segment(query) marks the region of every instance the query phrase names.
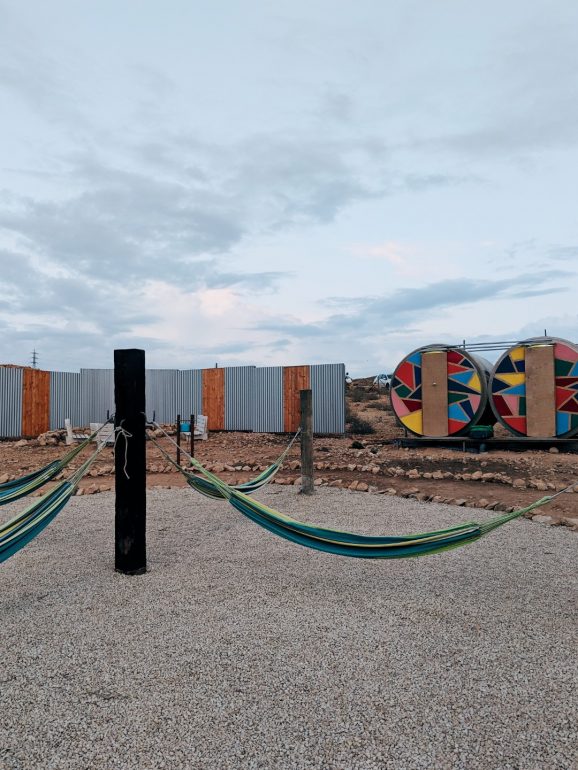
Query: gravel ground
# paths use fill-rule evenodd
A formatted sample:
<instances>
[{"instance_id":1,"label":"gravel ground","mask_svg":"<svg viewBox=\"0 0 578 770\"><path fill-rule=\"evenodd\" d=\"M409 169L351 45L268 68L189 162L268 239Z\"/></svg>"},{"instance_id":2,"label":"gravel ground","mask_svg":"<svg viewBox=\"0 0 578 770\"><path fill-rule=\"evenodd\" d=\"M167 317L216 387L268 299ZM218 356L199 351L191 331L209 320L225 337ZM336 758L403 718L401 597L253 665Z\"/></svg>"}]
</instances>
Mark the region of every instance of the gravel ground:
<instances>
[{"instance_id":1,"label":"gravel ground","mask_svg":"<svg viewBox=\"0 0 578 770\"><path fill-rule=\"evenodd\" d=\"M325 555L290 544L263 531L224 504L202 499L189 490L149 491L149 573L129 578L112 571L113 495L77 497L35 542L1 566L0 769L135 768L340 768L347 770L440 768L546 770L578 767L576 561L578 537L568 530L518 520L467 548L421 559L374 562ZM332 489L320 489L314 498L303 498L292 488L272 488L260 497L283 511L299 513L306 519L376 533L414 531L454 523L484 512Z\"/></svg>"}]
</instances>

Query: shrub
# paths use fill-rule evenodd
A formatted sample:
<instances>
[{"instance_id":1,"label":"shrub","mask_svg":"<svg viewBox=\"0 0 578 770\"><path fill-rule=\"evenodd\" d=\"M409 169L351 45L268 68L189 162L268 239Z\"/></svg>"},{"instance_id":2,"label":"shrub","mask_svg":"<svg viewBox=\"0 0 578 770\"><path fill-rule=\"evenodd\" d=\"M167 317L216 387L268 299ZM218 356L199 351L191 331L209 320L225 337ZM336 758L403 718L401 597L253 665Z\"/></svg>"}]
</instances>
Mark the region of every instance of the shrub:
<instances>
[{"instance_id":1,"label":"shrub","mask_svg":"<svg viewBox=\"0 0 578 770\"><path fill-rule=\"evenodd\" d=\"M384 402L375 402L369 403L366 408L369 409L373 409L377 410L386 411L388 410L388 406Z\"/></svg>"},{"instance_id":2,"label":"shrub","mask_svg":"<svg viewBox=\"0 0 578 770\"><path fill-rule=\"evenodd\" d=\"M375 430L372 425L368 422L357 416L351 416L349 420L349 424L350 432L354 434L361 435L374 434Z\"/></svg>"},{"instance_id":3,"label":"shrub","mask_svg":"<svg viewBox=\"0 0 578 770\"><path fill-rule=\"evenodd\" d=\"M365 401L373 401L378 399L379 395L375 392L367 391L358 387L352 389L350 396L352 401L357 403Z\"/></svg>"}]
</instances>

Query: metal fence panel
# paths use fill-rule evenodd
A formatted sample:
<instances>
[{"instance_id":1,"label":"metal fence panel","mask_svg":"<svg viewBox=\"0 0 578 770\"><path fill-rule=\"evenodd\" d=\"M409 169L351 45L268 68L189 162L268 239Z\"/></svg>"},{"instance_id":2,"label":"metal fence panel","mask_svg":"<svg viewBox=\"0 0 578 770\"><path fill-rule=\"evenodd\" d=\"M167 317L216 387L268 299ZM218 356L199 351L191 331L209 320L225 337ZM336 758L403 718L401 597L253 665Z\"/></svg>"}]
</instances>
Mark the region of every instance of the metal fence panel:
<instances>
[{"instance_id":1,"label":"metal fence panel","mask_svg":"<svg viewBox=\"0 0 578 770\"><path fill-rule=\"evenodd\" d=\"M0 368L0 437L19 438L22 434L22 403L23 373L22 369L12 368Z\"/></svg>"},{"instance_id":2,"label":"metal fence panel","mask_svg":"<svg viewBox=\"0 0 578 770\"><path fill-rule=\"evenodd\" d=\"M225 367L225 430L253 431L255 419L255 367L251 366Z\"/></svg>"},{"instance_id":3,"label":"metal fence panel","mask_svg":"<svg viewBox=\"0 0 578 770\"><path fill-rule=\"evenodd\" d=\"M178 412L178 406L177 402L179 373L177 370L152 370L146 369L146 403L147 415L150 420L154 412L156 421L160 423L174 423Z\"/></svg>"},{"instance_id":4,"label":"metal fence panel","mask_svg":"<svg viewBox=\"0 0 578 770\"><path fill-rule=\"evenodd\" d=\"M326 365L314 365L310 366L311 374L311 383L313 403L313 429L315 433L323 434L344 433L345 429L345 364L328 364Z\"/></svg>"},{"instance_id":5,"label":"metal fence panel","mask_svg":"<svg viewBox=\"0 0 578 770\"><path fill-rule=\"evenodd\" d=\"M65 372L50 372L50 430L64 429L64 420L69 417L73 426L83 426L83 418L81 392L81 373Z\"/></svg>"},{"instance_id":6,"label":"metal fence panel","mask_svg":"<svg viewBox=\"0 0 578 770\"><path fill-rule=\"evenodd\" d=\"M186 370L178 372L177 385L177 412L185 421L192 414L197 415L202 413L202 370Z\"/></svg>"},{"instance_id":7,"label":"metal fence panel","mask_svg":"<svg viewBox=\"0 0 578 770\"><path fill-rule=\"evenodd\" d=\"M263 367L255 369L254 380L254 416L253 431L258 432L283 432L284 428L283 371L283 367Z\"/></svg>"},{"instance_id":8,"label":"metal fence panel","mask_svg":"<svg viewBox=\"0 0 578 770\"><path fill-rule=\"evenodd\" d=\"M112 415L115 409L114 392L114 369L81 369L80 374L81 383L82 417L82 423L85 427L91 422L105 422L108 410Z\"/></svg>"}]
</instances>

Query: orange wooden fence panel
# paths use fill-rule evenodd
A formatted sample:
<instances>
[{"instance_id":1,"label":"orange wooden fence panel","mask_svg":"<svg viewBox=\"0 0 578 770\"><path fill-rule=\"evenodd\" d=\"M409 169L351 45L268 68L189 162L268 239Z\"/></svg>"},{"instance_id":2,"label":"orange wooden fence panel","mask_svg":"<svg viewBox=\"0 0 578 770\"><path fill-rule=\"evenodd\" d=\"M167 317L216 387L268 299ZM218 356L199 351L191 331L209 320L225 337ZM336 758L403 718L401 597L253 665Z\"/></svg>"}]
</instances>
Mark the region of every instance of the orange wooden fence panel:
<instances>
[{"instance_id":1,"label":"orange wooden fence panel","mask_svg":"<svg viewBox=\"0 0 578 770\"><path fill-rule=\"evenodd\" d=\"M33 437L50 430L50 372L29 368L24 368L23 373L22 412L22 436Z\"/></svg>"},{"instance_id":2,"label":"orange wooden fence panel","mask_svg":"<svg viewBox=\"0 0 578 770\"><path fill-rule=\"evenodd\" d=\"M284 430L287 432L296 432L300 425L300 390L311 388L310 379L310 366L294 366L283 368L284 414Z\"/></svg>"},{"instance_id":3,"label":"orange wooden fence panel","mask_svg":"<svg viewBox=\"0 0 578 770\"><path fill-rule=\"evenodd\" d=\"M225 429L225 368L215 368L202 370L202 394L203 414L207 416L208 420L208 427L209 431Z\"/></svg>"}]
</instances>

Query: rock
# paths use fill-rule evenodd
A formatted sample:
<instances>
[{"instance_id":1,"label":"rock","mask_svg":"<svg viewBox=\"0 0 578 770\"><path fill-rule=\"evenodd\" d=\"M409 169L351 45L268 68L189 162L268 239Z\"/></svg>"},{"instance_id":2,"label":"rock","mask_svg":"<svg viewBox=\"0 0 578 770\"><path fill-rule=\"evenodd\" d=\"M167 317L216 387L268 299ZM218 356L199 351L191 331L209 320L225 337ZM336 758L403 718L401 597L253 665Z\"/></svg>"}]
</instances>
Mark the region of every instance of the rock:
<instances>
[{"instance_id":1,"label":"rock","mask_svg":"<svg viewBox=\"0 0 578 770\"><path fill-rule=\"evenodd\" d=\"M356 479L349 484L348 489L352 490L356 490L358 487L359 482Z\"/></svg>"},{"instance_id":2,"label":"rock","mask_svg":"<svg viewBox=\"0 0 578 770\"><path fill-rule=\"evenodd\" d=\"M523 489L521 488L526 488L526 483L524 479L518 478L513 480L512 485L513 487Z\"/></svg>"},{"instance_id":3,"label":"rock","mask_svg":"<svg viewBox=\"0 0 578 770\"><path fill-rule=\"evenodd\" d=\"M28 441L24 439L21 439L14 444L15 447L23 447L28 445Z\"/></svg>"},{"instance_id":4,"label":"rock","mask_svg":"<svg viewBox=\"0 0 578 770\"><path fill-rule=\"evenodd\" d=\"M436 470L431 474L431 478L436 480L443 479L444 476L442 471L440 470Z\"/></svg>"},{"instance_id":5,"label":"rock","mask_svg":"<svg viewBox=\"0 0 578 770\"><path fill-rule=\"evenodd\" d=\"M467 500L462 498L459 498L454 500L453 504L461 507L466 506L467 502Z\"/></svg>"},{"instance_id":6,"label":"rock","mask_svg":"<svg viewBox=\"0 0 578 770\"><path fill-rule=\"evenodd\" d=\"M379 466L372 466L371 471L371 472L373 475L377 475L380 473L380 469Z\"/></svg>"},{"instance_id":7,"label":"rock","mask_svg":"<svg viewBox=\"0 0 578 770\"><path fill-rule=\"evenodd\" d=\"M471 475L471 479L474 480L482 480L483 476L483 473L480 471L476 471Z\"/></svg>"},{"instance_id":8,"label":"rock","mask_svg":"<svg viewBox=\"0 0 578 770\"><path fill-rule=\"evenodd\" d=\"M369 485L364 482L358 482L357 489L357 491L368 491L369 489Z\"/></svg>"},{"instance_id":9,"label":"rock","mask_svg":"<svg viewBox=\"0 0 578 770\"><path fill-rule=\"evenodd\" d=\"M423 478L426 479L431 479L432 477L432 473L426 472L424 473L423 474Z\"/></svg>"},{"instance_id":10,"label":"rock","mask_svg":"<svg viewBox=\"0 0 578 770\"><path fill-rule=\"evenodd\" d=\"M386 494L391 496L395 496L397 494L397 490L394 488L387 488L385 491Z\"/></svg>"},{"instance_id":11,"label":"rock","mask_svg":"<svg viewBox=\"0 0 578 770\"><path fill-rule=\"evenodd\" d=\"M245 465L240 469L244 472L250 472L252 471L252 467L247 465Z\"/></svg>"},{"instance_id":12,"label":"rock","mask_svg":"<svg viewBox=\"0 0 578 770\"><path fill-rule=\"evenodd\" d=\"M330 482L329 482L328 486L331 487L341 487L343 483L342 479L338 479Z\"/></svg>"},{"instance_id":13,"label":"rock","mask_svg":"<svg viewBox=\"0 0 578 770\"><path fill-rule=\"evenodd\" d=\"M298 477L294 480L293 485L296 486L301 486L302 482L302 481L301 477Z\"/></svg>"},{"instance_id":14,"label":"rock","mask_svg":"<svg viewBox=\"0 0 578 770\"><path fill-rule=\"evenodd\" d=\"M558 523L558 522L554 520L552 516L546 515L537 515L532 517L532 521L540 524L548 526L552 526Z\"/></svg>"},{"instance_id":15,"label":"rock","mask_svg":"<svg viewBox=\"0 0 578 770\"><path fill-rule=\"evenodd\" d=\"M572 517L565 517L560 521L564 526L568 527L574 531L578 531L578 518Z\"/></svg>"},{"instance_id":16,"label":"rock","mask_svg":"<svg viewBox=\"0 0 578 770\"><path fill-rule=\"evenodd\" d=\"M354 464L351 464L347 465L347 470L351 472L355 472L356 468L356 465Z\"/></svg>"},{"instance_id":17,"label":"rock","mask_svg":"<svg viewBox=\"0 0 578 770\"><path fill-rule=\"evenodd\" d=\"M0 484L3 484L9 481L10 480L10 476L7 474L2 474L4 475L0 476Z\"/></svg>"},{"instance_id":18,"label":"rock","mask_svg":"<svg viewBox=\"0 0 578 770\"><path fill-rule=\"evenodd\" d=\"M407 472L406 476L413 479L416 478L420 478L421 476L420 471L419 473L418 469L414 468Z\"/></svg>"},{"instance_id":19,"label":"rock","mask_svg":"<svg viewBox=\"0 0 578 770\"><path fill-rule=\"evenodd\" d=\"M557 454L559 453L559 449L557 447L553 446L549 448L549 453L552 454ZM534 521L535 519L537 517L534 517Z\"/></svg>"},{"instance_id":20,"label":"rock","mask_svg":"<svg viewBox=\"0 0 578 770\"><path fill-rule=\"evenodd\" d=\"M483 498L482 498L477 501L477 507L484 508L489 504L489 501L487 499Z\"/></svg>"}]
</instances>

